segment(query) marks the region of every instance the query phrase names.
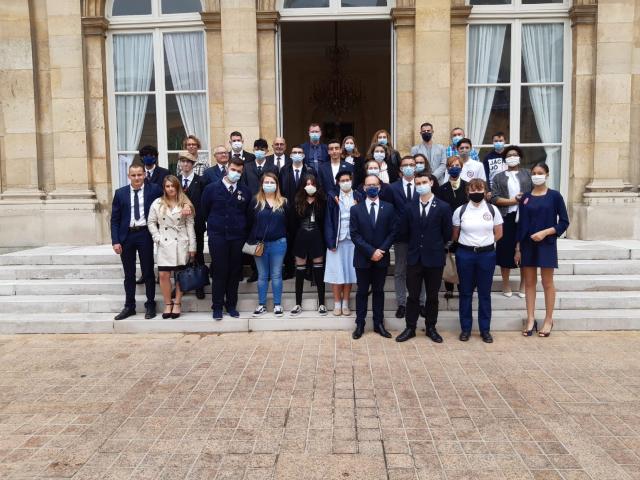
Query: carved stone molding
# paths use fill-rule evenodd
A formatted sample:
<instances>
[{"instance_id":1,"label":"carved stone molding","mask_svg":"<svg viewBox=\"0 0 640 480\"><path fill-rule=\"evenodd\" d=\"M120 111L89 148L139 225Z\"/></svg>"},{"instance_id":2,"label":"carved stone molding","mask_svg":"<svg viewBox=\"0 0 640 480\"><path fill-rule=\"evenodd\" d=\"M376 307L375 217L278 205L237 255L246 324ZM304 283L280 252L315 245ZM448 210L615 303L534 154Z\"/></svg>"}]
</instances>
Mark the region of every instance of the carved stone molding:
<instances>
[{"instance_id":1,"label":"carved stone molding","mask_svg":"<svg viewBox=\"0 0 640 480\"><path fill-rule=\"evenodd\" d=\"M451 5L451 26L461 26L467 25L469 16L470 16L472 9L472 5Z\"/></svg>"},{"instance_id":2,"label":"carved stone molding","mask_svg":"<svg viewBox=\"0 0 640 480\"><path fill-rule=\"evenodd\" d=\"M276 31L278 25L280 14L276 11L256 11L257 31Z\"/></svg>"},{"instance_id":3,"label":"carved stone molding","mask_svg":"<svg viewBox=\"0 0 640 480\"><path fill-rule=\"evenodd\" d=\"M583 4L581 5L577 4L570 8L569 13L571 21L571 25L574 26L580 24L597 24L597 19L598 7L597 3L592 3L588 4Z\"/></svg>"},{"instance_id":4,"label":"carved stone molding","mask_svg":"<svg viewBox=\"0 0 640 480\"><path fill-rule=\"evenodd\" d=\"M206 31L221 31L221 16L220 12L201 12L200 15Z\"/></svg>"},{"instance_id":5,"label":"carved stone molding","mask_svg":"<svg viewBox=\"0 0 640 480\"><path fill-rule=\"evenodd\" d=\"M109 25L109 21L105 17L99 16L94 16L90 17L82 17L81 22L83 35L88 36L95 35L104 36L105 33Z\"/></svg>"},{"instance_id":6,"label":"carved stone molding","mask_svg":"<svg viewBox=\"0 0 640 480\"><path fill-rule=\"evenodd\" d=\"M220 12L220 0L205 0L201 3L203 3L203 12L211 13L212 12Z\"/></svg>"},{"instance_id":7,"label":"carved stone molding","mask_svg":"<svg viewBox=\"0 0 640 480\"><path fill-rule=\"evenodd\" d=\"M276 4L276 0L256 0L256 11L259 12L275 12L277 11Z\"/></svg>"},{"instance_id":8,"label":"carved stone molding","mask_svg":"<svg viewBox=\"0 0 640 480\"><path fill-rule=\"evenodd\" d=\"M415 0L398 0L396 3L396 7L399 8L415 8Z\"/></svg>"},{"instance_id":9,"label":"carved stone molding","mask_svg":"<svg viewBox=\"0 0 640 480\"><path fill-rule=\"evenodd\" d=\"M81 11L83 17L105 17L105 8L106 0L82 0L81 5Z\"/></svg>"},{"instance_id":10,"label":"carved stone molding","mask_svg":"<svg viewBox=\"0 0 640 480\"><path fill-rule=\"evenodd\" d=\"M412 6L408 7L399 7L392 8L391 14L393 21L394 27L411 27L415 26L415 7ZM412 2L397 2L400 3L414 3Z\"/></svg>"}]
</instances>

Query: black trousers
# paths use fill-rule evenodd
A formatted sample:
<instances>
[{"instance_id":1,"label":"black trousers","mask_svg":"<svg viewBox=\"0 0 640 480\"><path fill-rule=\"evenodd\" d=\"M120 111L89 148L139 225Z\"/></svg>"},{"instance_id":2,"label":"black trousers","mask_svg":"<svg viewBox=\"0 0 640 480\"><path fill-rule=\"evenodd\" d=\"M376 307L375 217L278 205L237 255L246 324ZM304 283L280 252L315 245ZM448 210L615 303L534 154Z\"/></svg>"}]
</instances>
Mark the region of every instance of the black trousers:
<instances>
[{"instance_id":1,"label":"black trousers","mask_svg":"<svg viewBox=\"0 0 640 480\"><path fill-rule=\"evenodd\" d=\"M372 293L372 314L375 328L383 324L384 316L384 286L387 273L387 267L370 267L368 268L356 268L357 287L356 300L356 325L364 326L366 319L368 307L368 294L370 286Z\"/></svg>"},{"instance_id":2,"label":"black trousers","mask_svg":"<svg viewBox=\"0 0 640 480\"><path fill-rule=\"evenodd\" d=\"M212 261L211 265L212 285L212 309L216 310L226 306L228 310L236 307L238 298L238 287L242 274L242 248L245 240L229 240L222 238L210 237L208 242Z\"/></svg>"},{"instance_id":3,"label":"black trousers","mask_svg":"<svg viewBox=\"0 0 640 480\"><path fill-rule=\"evenodd\" d=\"M148 230L144 229L139 231L130 232L122 245L121 260L124 272L125 308L136 309L135 295L136 291L136 252L139 258L142 272L145 282L146 299L145 307L155 306L155 286L154 263L154 246L152 238Z\"/></svg>"},{"instance_id":4,"label":"black trousers","mask_svg":"<svg viewBox=\"0 0 640 480\"><path fill-rule=\"evenodd\" d=\"M423 283L424 283L426 294L426 301L425 305L426 313L426 326L427 330L436 326L438 314L438 294L442 279L444 267L425 267L421 264L407 266L406 282L408 293L406 312L406 326L411 329L416 330L419 315L420 305L419 298Z\"/></svg>"},{"instance_id":5,"label":"black trousers","mask_svg":"<svg viewBox=\"0 0 640 480\"><path fill-rule=\"evenodd\" d=\"M204 237L205 229L195 228L196 246L196 254L195 259L196 263L200 264L204 264L204 253L203 255L204 247Z\"/></svg>"}]
</instances>

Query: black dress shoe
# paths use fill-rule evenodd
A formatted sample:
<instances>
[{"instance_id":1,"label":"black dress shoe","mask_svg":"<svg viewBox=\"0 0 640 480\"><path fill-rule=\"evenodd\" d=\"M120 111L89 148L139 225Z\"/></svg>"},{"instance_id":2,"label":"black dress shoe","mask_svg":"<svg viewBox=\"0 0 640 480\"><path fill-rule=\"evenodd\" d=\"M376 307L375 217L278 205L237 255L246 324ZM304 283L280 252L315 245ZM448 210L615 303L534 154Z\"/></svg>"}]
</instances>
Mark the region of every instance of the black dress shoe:
<instances>
[{"instance_id":1,"label":"black dress shoe","mask_svg":"<svg viewBox=\"0 0 640 480\"><path fill-rule=\"evenodd\" d=\"M205 294L204 289L200 288L202 289L196 289L196 291L195 293L197 298L199 299L203 299L205 298Z\"/></svg>"},{"instance_id":2,"label":"black dress shoe","mask_svg":"<svg viewBox=\"0 0 640 480\"><path fill-rule=\"evenodd\" d=\"M131 316L137 315L135 309L125 307L119 314L114 317L114 320L123 320Z\"/></svg>"},{"instance_id":3,"label":"black dress shoe","mask_svg":"<svg viewBox=\"0 0 640 480\"><path fill-rule=\"evenodd\" d=\"M385 338L392 338L392 337L391 333L388 332L383 325L379 325L381 326L374 328L374 332L379 334L380 335Z\"/></svg>"},{"instance_id":4,"label":"black dress shoe","mask_svg":"<svg viewBox=\"0 0 640 480\"><path fill-rule=\"evenodd\" d=\"M252 272L250 276L247 279L247 283L252 283L257 281L258 280L258 276L257 272Z\"/></svg>"},{"instance_id":5,"label":"black dress shoe","mask_svg":"<svg viewBox=\"0 0 640 480\"><path fill-rule=\"evenodd\" d=\"M427 336L433 341L437 343L441 343L443 342L443 338L441 336L437 331L435 327L431 327L433 328L427 328L426 333Z\"/></svg>"},{"instance_id":6,"label":"black dress shoe","mask_svg":"<svg viewBox=\"0 0 640 480\"><path fill-rule=\"evenodd\" d=\"M481 332L481 337L484 343L493 343L493 338L490 332L488 331L484 331L486 332Z\"/></svg>"},{"instance_id":7,"label":"black dress shoe","mask_svg":"<svg viewBox=\"0 0 640 480\"><path fill-rule=\"evenodd\" d=\"M396 311L395 316L396 318L400 319L405 317L406 309L406 307L401 305L399 305Z\"/></svg>"},{"instance_id":8,"label":"black dress shoe","mask_svg":"<svg viewBox=\"0 0 640 480\"><path fill-rule=\"evenodd\" d=\"M424 305L422 305L419 312L420 316L421 316L426 319L426 306Z\"/></svg>"},{"instance_id":9,"label":"black dress shoe","mask_svg":"<svg viewBox=\"0 0 640 480\"><path fill-rule=\"evenodd\" d=\"M284 271L282 277L283 280L288 280L294 278L294 273L291 271Z\"/></svg>"},{"instance_id":10,"label":"black dress shoe","mask_svg":"<svg viewBox=\"0 0 640 480\"><path fill-rule=\"evenodd\" d=\"M145 282L145 280L143 276L141 276L136 280L136 284L144 284Z\"/></svg>"},{"instance_id":11,"label":"black dress shoe","mask_svg":"<svg viewBox=\"0 0 640 480\"><path fill-rule=\"evenodd\" d=\"M156 310L155 306L151 307L146 307L145 316L144 318L146 319L150 319L155 317L156 315Z\"/></svg>"},{"instance_id":12,"label":"black dress shoe","mask_svg":"<svg viewBox=\"0 0 640 480\"><path fill-rule=\"evenodd\" d=\"M470 332L468 332L462 331L459 336L459 340L465 342L469 340L470 336Z\"/></svg>"},{"instance_id":13,"label":"black dress shoe","mask_svg":"<svg viewBox=\"0 0 640 480\"><path fill-rule=\"evenodd\" d=\"M364 332L364 326L357 326L355 330L353 331L352 336L353 339L356 340L361 338Z\"/></svg>"},{"instance_id":14,"label":"black dress shoe","mask_svg":"<svg viewBox=\"0 0 640 480\"><path fill-rule=\"evenodd\" d=\"M410 328L406 328L401 334L396 337L396 341L399 342L404 342L416 336L415 330Z\"/></svg>"}]
</instances>

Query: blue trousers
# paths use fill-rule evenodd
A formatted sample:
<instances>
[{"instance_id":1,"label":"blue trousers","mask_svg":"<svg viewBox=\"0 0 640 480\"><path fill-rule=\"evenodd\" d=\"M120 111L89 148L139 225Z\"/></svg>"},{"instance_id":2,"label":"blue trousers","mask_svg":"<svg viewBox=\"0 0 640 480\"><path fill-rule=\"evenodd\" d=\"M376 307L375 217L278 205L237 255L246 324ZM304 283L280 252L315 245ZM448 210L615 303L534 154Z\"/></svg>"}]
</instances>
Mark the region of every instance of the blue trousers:
<instances>
[{"instance_id":1,"label":"blue trousers","mask_svg":"<svg viewBox=\"0 0 640 480\"><path fill-rule=\"evenodd\" d=\"M229 240L224 238L214 237L209 237L209 250L211 255L212 295L212 310L221 310L224 304L227 308L227 310L236 308L238 297L238 286L241 279L242 271L242 248L245 241L241 239Z\"/></svg>"},{"instance_id":2,"label":"blue trousers","mask_svg":"<svg viewBox=\"0 0 640 480\"><path fill-rule=\"evenodd\" d=\"M281 305L281 301L283 286L282 276L283 262L284 257L287 250L287 241L284 237L274 241L265 242L263 255L255 258L258 271L258 280L257 284L259 301L259 305L266 305L269 278L271 278L272 289L273 293L274 305Z\"/></svg>"},{"instance_id":3,"label":"blue trousers","mask_svg":"<svg viewBox=\"0 0 640 480\"><path fill-rule=\"evenodd\" d=\"M145 281L145 289L147 300L144 307L151 307L155 306L155 285L154 262L153 254L154 252L154 246L152 238L147 229L135 232L129 232L126 239L122 244L122 252L120 256L124 271L125 307L130 308L135 310L136 306L135 298L136 286L136 252L139 258L142 274Z\"/></svg>"},{"instance_id":4,"label":"blue trousers","mask_svg":"<svg viewBox=\"0 0 640 480\"><path fill-rule=\"evenodd\" d=\"M474 290L477 289L479 302L478 315L478 325L481 332L488 332L490 328L492 310L491 305L491 290L496 262L496 251L478 253L468 250L457 248L456 255L457 270L460 282L459 287L459 312L461 331L470 332L472 328L472 298Z\"/></svg>"}]
</instances>

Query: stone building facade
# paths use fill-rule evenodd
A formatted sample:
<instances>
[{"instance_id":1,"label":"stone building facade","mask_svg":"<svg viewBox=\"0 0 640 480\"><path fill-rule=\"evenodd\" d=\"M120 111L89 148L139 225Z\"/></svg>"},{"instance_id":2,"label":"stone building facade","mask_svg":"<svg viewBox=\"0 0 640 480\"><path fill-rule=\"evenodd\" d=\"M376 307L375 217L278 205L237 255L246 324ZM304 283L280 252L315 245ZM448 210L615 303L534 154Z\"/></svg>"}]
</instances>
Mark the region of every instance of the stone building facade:
<instances>
[{"instance_id":1,"label":"stone building facade","mask_svg":"<svg viewBox=\"0 0 640 480\"><path fill-rule=\"evenodd\" d=\"M307 123L286 121L302 97L292 97L282 72L300 72L328 60L317 56L304 60L310 44L332 43L303 32L329 32L328 39L355 32L348 66L358 65L359 54L372 56L362 64L376 67L355 85L369 87L384 78L383 91L366 95L358 119L334 123L361 132L359 143L366 148L373 125L361 126L374 112L365 109L384 97L385 108L380 128L390 129L395 147L404 154L419 140L419 125L426 120L435 125L437 142L447 144L449 128L464 125L471 137L487 147L494 129L509 129L508 140L527 145L532 159L552 159L554 183L566 197L573 222L568 236L581 239L636 238L640 235L640 142L640 0L581 0L545 3L541 0L398 0L183 0L150 0L140 13L115 0L7 0L0 3L0 249L51 244L109 243L108 220L113 190L122 184L122 170L142 142L159 144L162 164L174 162L182 136L196 132L203 141L203 156L218 144L226 144L231 130L241 130L249 147L258 136L270 140L285 131L290 145L302 141ZM373 30L381 25L389 32L385 55L376 51L386 41ZM181 75L187 67L201 73L201 79ZM304 81L301 96L317 87ZM549 35L556 36L555 43L544 43Z\"/></svg>"}]
</instances>

